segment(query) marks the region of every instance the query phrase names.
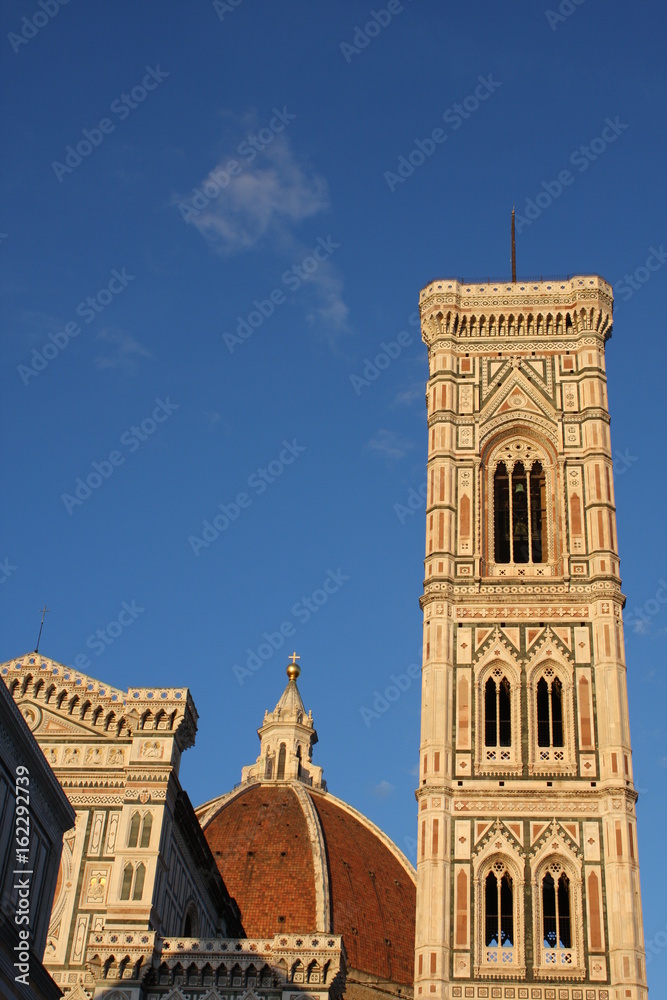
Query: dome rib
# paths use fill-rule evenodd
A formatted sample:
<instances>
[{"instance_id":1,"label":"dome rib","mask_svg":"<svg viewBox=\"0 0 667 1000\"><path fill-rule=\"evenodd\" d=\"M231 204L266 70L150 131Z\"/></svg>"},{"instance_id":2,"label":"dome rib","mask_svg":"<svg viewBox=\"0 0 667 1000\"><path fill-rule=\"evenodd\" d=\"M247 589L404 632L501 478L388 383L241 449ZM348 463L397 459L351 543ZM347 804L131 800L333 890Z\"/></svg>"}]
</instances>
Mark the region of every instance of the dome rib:
<instances>
[{"instance_id":1,"label":"dome rib","mask_svg":"<svg viewBox=\"0 0 667 1000\"><path fill-rule=\"evenodd\" d=\"M325 838L319 816L310 797L302 784L296 782L291 786L301 804L311 837L311 845L315 875L315 888L317 923L315 929L322 933L332 933L330 878Z\"/></svg>"}]
</instances>

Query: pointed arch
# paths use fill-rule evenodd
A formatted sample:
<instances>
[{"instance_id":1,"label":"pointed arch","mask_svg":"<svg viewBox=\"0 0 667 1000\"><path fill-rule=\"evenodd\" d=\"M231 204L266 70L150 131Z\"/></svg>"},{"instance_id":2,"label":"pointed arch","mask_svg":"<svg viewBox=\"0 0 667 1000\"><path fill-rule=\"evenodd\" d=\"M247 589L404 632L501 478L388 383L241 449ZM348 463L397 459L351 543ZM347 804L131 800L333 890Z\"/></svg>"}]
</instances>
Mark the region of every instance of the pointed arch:
<instances>
[{"instance_id":1,"label":"pointed arch","mask_svg":"<svg viewBox=\"0 0 667 1000\"><path fill-rule=\"evenodd\" d=\"M130 861L124 867L123 871L120 894L120 900L130 900L131 891L134 874L134 867Z\"/></svg>"},{"instance_id":2,"label":"pointed arch","mask_svg":"<svg viewBox=\"0 0 667 1000\"><path fill-rule=\"evenodd\" d=\"M510 411L508 426L487 438L482 445L481 491L480 508L487 511L482 542L482 574L491 576L522 577L554 576L559 562L559 547L555 529L557 523L558 469L553 443L546 438L542 428L530 426L531 414L524 414L526 422L518 426Z\"/></svg>"},{"instance_id":3,"label":"pointed arch","mask_svg":"<svg viewBox=\"0 0 667 1000\"><path fill-rule=\"evenodd\" d=\"M573 773L576 769L575 753L574 676L573 667L559 652L555 644L546 641L527 668L529 770L533 773Z\"/></svg>"},{"instance_id":4,"label":"pointed arch","mask_svg":"<svg viewBox=\"0 0 667 1000\"><path fill-rule=\"evenodd\" d=\"M142 898L146 872L146 867L142 861L136 867L132 898L133 901L138 901Z\"/></svg>"},{"instance_id":5,"label":"pointed arch","mask_svg":"<svg viewBox=\"0 0 667 1000\"><path fill-rule=\"evenodd\" d=\"M504 834L492 836L489 844L473 862L475 899L473 910L475 918L475 976L487 976L495 971L521 976L525 970L525 936L523 892L523 860Z\"/></svg>"},{"instance_id":6,"label":"pointed arch","mask_svg":"<svg viewBox=\"0 0 667 1000\"><path fill-rule=\"evenodd\" d=\"M533 892L533 926L535 949L534 960L536 975L561 975L576 976L584 971L582 881L581 863L563 837L557 832L554 823L541 849L537 853L532 865L531 877Z\"/></svg>"},{"instance_id":7,"label":"pointed arch","mask_svg":"<svg viewBox=\"0 0 667 1000\"><path fill-rule=\"evenodd\" d=\"M141 834L138 847L142 848L148 848L150 845L151 834L153 817L151 812L148 812L144 815L141 830Z\"/></svg>"},{"instance_id":8,"label":"pointed arch","mask_svg":"<svg viewBox=\"0 0 667 1000\"><path fill-rule=\"evenodd\" d=\"M141 824L141 814L136 810L131 817L127 844L128 848L136 848L138 844L139 833Z\"/></svg>"},{"instance_id":9,"label":"pointed arch","mask_svg":"<svg viewBox=\"0 0 667 1000\"><path fill-rule=\"evenodd\" d=\"M474 687L476 696L475 715L476 722L475 774L517 773L521 772L521 670L507 655L501 657L495 656L495 646L475 667Z\"/></svg>"}]
</instances>

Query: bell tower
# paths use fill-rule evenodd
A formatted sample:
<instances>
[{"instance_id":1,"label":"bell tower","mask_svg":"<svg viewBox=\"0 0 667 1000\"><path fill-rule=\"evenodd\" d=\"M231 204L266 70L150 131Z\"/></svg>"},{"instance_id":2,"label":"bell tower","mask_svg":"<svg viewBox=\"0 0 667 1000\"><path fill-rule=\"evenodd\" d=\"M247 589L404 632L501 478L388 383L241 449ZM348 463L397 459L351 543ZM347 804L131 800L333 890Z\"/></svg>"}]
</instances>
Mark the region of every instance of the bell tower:
<instances>
[{"instance_id":1,"label":"bell tower","mask_svg":"<svg viewBox=\"0 0 667 1000\"><path fill-rule=\"evenodd\" d=\"M540 1000L647 1000L625 661L604 349L612 332L612 287L598 276L578 275L567 280L467 283L452 279L433 280L420 294L422 336L428 348L428 445L421 737L418 800L418 857L415 1000L495 997Z\"/></svg>"}]
</instances>

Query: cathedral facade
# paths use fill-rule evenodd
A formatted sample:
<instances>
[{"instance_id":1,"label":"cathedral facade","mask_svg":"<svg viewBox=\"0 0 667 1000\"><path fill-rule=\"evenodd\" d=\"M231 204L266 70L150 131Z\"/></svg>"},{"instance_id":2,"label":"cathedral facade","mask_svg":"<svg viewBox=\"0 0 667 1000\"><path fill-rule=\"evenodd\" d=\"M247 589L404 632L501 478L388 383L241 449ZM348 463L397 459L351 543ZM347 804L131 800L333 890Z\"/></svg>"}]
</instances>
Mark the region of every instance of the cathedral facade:
<instances>
[{"instance_id":1,"label":"cathedral facade","mask_svg":"<svg viewBox=\"0 0 667 1000\"><path fill-rule=\"evenodd\" d=\"M576 276L568 280L465 284L451 278L432 282L420 294L422 337L428 348L428 461L420 770L415 999L509 997L536 1000L643 1000L647 997L627 693L605 363L605 350L612 326L612 288L597 276Z\"/></svg>"},{"instance_id":2,"label":"cathedral facade","mask_svg":"<svg viewBox=\"0 0 667 1000\"><path fill-rule=\"evenodd\" d=\"M296 1000L392 1000L412 997L416 872L397 846L361 813L329 793L321 768L311 760L317 737L312 715L305 710L297 684L299 669L295 660L287 666L288 683L273 712L266 712L259 731L260 752L256 761L243 769L239 786L194 810L178 779L181 756L194 742L198 715L188 688L131 688L125 692L33 652L0 665L5 698L16 715L20 712L46 759L42 769L56 777L74 810L75 824L65 834L57 885L52 867L49 903L30 914L44 950L44 966L67 1000Z\"/></svg>"}]
</instances>

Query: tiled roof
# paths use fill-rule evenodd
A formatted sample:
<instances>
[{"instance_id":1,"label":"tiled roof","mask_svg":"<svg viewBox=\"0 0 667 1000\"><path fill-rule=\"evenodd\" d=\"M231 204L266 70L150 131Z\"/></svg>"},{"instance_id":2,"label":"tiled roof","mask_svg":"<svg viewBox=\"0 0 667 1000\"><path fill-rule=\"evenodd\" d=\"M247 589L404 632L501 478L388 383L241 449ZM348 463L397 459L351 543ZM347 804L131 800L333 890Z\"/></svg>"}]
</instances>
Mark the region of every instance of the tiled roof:
<instances>
[{"instance_id":1,"label":"tiled roof","mask_svg":"<svg viewBox=\"0 0 667 1000\"><path fill-rule=\"evenodd\" d=\"M249 937L271 937L282 931L292 933L312 931L316 926L314 876L314 865L306 821L298 798L288 785L258 785L252 785L244 793L234 796L217 814L204 830L205 835L230 894L238 904L245 933Z\"/></svg>"},{"instance_id":2,"label":"tiled roof","mask_svg":"<svg viewBox=\"0 0 667 1000\"><path fill-rule=\"evenodd\" d=\"M392 852L371 828L349 813L328 796L311 794L321 822L327 846L333 915L332 933L343 935L350 967L399 984L412 985L414 974L414 959L416 888L414 881Z\"/></svg>"},{"instance_id":3,"label":"tiled roof","mask_svg":"<svg viewBox=\"0 0 667 1000\"><path fill-rule=\"evenodd\" d=\"M317 930L315 872L322 870L313 861L313 849L302 805L291 783L256 783L228 797L203 829L229 892L237 901L246 934L250 937L268 937L280 932L305 933ZM332 922L331 933L343 935L350 968L398 984L411 986L413 982L416 893L414 873L408 863L372 823L333 796L306 788L317 814L326 847Z\"/></svg>"}]
</instances>

